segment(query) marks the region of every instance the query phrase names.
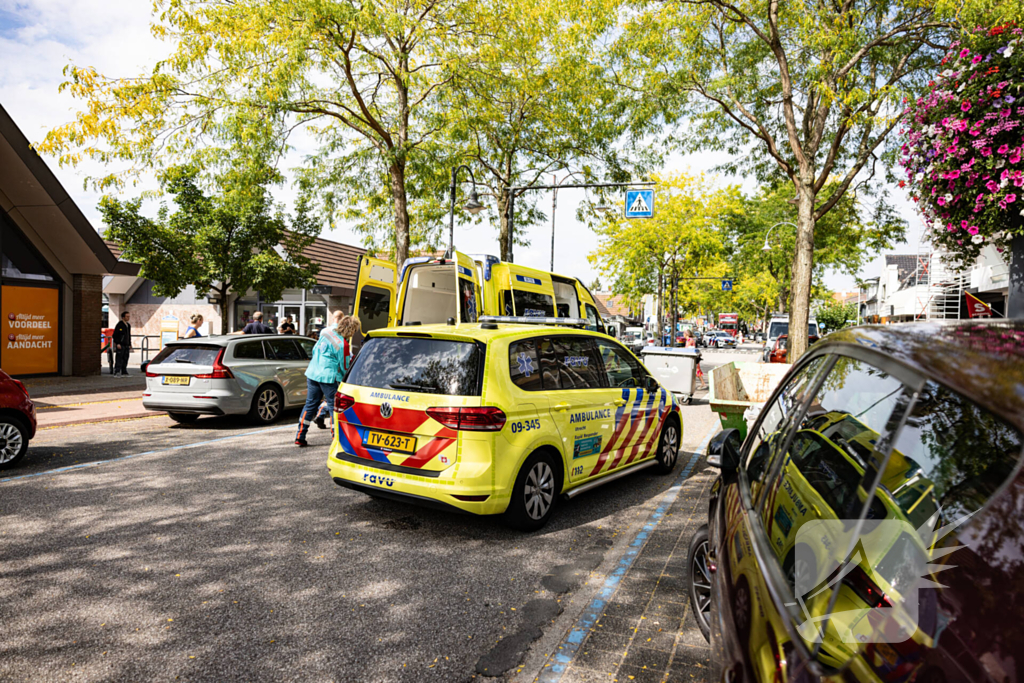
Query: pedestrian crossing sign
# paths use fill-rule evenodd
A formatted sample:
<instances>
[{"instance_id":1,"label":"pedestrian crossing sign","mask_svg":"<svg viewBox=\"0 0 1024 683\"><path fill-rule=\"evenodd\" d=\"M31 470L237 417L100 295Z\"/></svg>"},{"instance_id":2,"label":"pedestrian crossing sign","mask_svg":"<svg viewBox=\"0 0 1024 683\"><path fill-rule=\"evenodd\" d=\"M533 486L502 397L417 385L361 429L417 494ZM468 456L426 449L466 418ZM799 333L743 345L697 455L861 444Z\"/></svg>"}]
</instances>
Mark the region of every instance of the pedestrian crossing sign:
<instances>
[{"instance_id":1,"label":"pedestrian crossing sign","mask_svg":"<svg viewBox=\"0 0 1024 683\"><path fill-rule=\"evenodd\" d=\"M654 189L645 189L643 190L627 190L626 195L626 207L625 218L648 218L653 216L654 196Z\"/></svg>"}]
</instances>

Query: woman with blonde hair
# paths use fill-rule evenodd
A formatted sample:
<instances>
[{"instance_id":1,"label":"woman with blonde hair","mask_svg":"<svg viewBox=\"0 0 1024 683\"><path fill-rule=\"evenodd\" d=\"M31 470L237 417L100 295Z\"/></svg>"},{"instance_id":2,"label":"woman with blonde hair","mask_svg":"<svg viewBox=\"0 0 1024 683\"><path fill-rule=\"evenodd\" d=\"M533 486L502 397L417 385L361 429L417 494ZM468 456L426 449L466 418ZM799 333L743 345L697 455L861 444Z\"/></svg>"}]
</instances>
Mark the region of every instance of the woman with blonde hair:
<instances>
[{"instance_id":1,"label":"woman with blonde hair","mask_svg":"<svg viewBox=\"0 0 1024 683\"><path fill-rule=\"evenodd\" d=\"M193 338L202 336L198 329L203 323L204 319L201 314L192 314L190 317L190 324L185 333L184 338Z\"/></svg>"},{"instance_id":2,"label":"woman with blonde hair","mask_svg":"<svg viewBox=\"0 0 1024 683\"><path fill-rule=\"evenodd\" d=\"M358 318L345 315L338 324L337 330L344 340L344 372L340 381L344 381L354 361L354 354L351 343L354 336L361 333L361 322ZM332 406L329 406L324 400L321 404L315 420L315 423L319 429L326 429L326 420L331 417ZM333 420L332 422L332 433L333 431Z\"/></svg>"},{"instance_id":3,"label":"woman with blonde hair","mask_svg":"<svg viewBox=\"0 0 1024 683\"><path fill-rule=\"evenodd\" d=\"M305 374L307 378L307 399L302 411L296 435L295 444L301 447L307 446L306 437L310 423L314 420L318 413L321 402L326 402L329 416L332 412L334 396L340 383L344 378L351 363L350 339L360 328L359 320L350 317L338 310L331 317L333 325L321 331Z\"/></svg>"}]
</instances>

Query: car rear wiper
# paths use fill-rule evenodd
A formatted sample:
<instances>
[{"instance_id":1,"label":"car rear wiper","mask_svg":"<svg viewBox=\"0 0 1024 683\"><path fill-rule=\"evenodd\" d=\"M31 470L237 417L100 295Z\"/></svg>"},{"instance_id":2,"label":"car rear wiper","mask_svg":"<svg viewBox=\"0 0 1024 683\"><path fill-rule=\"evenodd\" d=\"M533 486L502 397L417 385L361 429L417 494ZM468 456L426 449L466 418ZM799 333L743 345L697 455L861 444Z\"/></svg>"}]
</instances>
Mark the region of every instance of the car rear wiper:
<instances>
[{"instance_id":1,"label":"car rear wiper","mask_svg":"<svg viewBox=\"0 0 1024 683\"><path fill-rule=\"evenodd\" d=\"M175 361L173 362L180 363L186 363L193 364L193 361L184 359L175 359Z\"/></svg>"},{"instance_id":2,"label":"car rear wiper","mask_svg":"<svg viewBox=\"0 0 1024 683\"><path fill-rule=\"evenodd\" d=\"M395 383L396 384L387 384L386 387L398 390L413 391L421 391L429 393L436 393L437 389L434 387L422 386L424 385Z\"/></svg>"}]
</instances>

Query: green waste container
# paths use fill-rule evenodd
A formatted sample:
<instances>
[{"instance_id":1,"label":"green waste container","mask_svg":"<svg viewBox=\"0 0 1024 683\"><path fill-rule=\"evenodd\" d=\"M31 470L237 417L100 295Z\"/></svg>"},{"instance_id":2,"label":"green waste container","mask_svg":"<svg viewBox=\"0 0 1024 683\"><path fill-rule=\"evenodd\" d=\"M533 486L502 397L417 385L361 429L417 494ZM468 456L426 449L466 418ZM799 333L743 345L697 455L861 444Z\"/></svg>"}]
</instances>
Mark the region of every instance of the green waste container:
<instances>
[{"instance_id":1,"label":"green waste container","mask_svg":"<svg viewBox=\"0 0 1024 683\"><path fill-rule=\"evenodd\" d=\"M748 425L745 416L746 411L752 406L758 406L766 402L790 368L790 364L769 364L754 362L731 362L713 369L710 374L709 401L711 409L719 415L723 429L734 428L740 430L741 438L746 439Z\"/></svg>"}]
</instances>

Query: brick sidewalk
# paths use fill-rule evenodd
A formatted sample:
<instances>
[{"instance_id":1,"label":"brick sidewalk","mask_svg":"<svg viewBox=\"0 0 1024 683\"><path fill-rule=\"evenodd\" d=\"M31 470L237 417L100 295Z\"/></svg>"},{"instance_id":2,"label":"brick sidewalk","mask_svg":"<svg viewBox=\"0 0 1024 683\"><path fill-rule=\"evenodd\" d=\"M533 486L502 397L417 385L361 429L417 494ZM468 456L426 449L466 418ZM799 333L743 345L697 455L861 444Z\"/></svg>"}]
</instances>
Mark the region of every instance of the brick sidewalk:
<instances>
[{"instance_id":1,"label":"brick sidewalk","mask_svg":"<svg viewBox=\"0 0 1024 683\"><path fill-rule=\"evenodd\" d=\"M689 605L687 582L689 543L693 533L707 521L707 495L715 476L714 470L707 469L701 455L673 503L623 577L616 591L578 649L576 655L560 679L561 683L621 682L658 683L707 681L710 650L695 622Z\"/></svg>"}]
</instances>

